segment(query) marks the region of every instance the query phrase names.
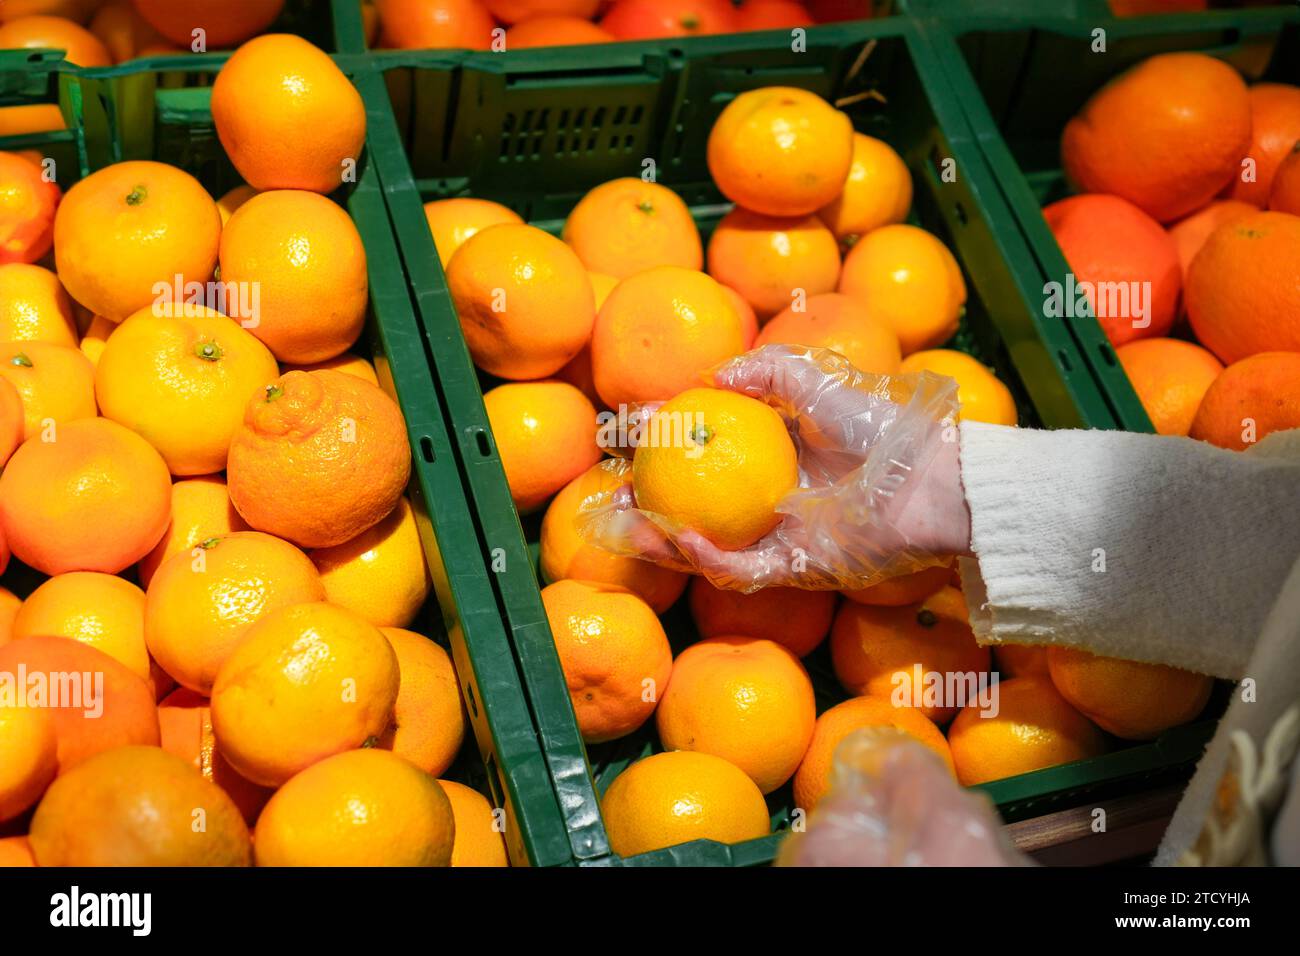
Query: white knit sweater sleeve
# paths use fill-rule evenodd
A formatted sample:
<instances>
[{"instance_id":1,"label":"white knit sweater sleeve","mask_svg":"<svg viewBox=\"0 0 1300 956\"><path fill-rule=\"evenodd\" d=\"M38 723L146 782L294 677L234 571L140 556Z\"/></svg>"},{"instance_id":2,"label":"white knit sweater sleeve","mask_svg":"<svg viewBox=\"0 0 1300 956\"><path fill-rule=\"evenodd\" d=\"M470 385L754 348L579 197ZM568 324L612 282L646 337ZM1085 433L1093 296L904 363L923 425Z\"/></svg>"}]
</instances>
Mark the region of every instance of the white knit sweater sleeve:
<instances>
[{"instance_id":1,"label":"white knit sweater sleeve","mask_svg":"<svg viewBox=\"0 0 1300 956\"><path fill-rule=\"evenodd\" d=\"M1108 431L1021 429L967 422L961 426L961 472L971 516L972 559L960 563L974 631L981 643L1061 644L1104 655L1172 665L1221 677L1239 678L1300 549L1300 431L1274 434L1244 454L1187 439Z\"/></svg>"}]
</instances>

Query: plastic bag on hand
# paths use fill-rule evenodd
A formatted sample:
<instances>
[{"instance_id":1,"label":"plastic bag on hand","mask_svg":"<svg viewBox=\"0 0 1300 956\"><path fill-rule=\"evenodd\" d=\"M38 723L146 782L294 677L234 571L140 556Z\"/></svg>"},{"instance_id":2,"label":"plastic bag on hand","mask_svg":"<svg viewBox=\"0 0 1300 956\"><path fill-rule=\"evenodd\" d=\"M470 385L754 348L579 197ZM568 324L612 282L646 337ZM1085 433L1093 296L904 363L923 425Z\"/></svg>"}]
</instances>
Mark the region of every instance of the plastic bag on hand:
<instances>
[{"instance_id":1,"label":"plastic bag on hand","mask_svg":"<svg viewBox=\"0 0 1300 956\"><path fill-rule=\"evenodd\" d=\"M776 863L780 866L1001 866L1034 865L1010 844L990 800L982 794L961 788L945 765L930 750L899 731L885 727L860 730L846 737L836 750L831 786L808 820L804 831L791 834L783 843Z\"/></svg>"},{"instance_id":2,"label":"plastic bag on hand","mask_svg":"<svg viewBox=\"0 0 1300 956\"><path fill-rule=\"evenodd\" d=\"M578 530L585 539L614 553L638 557L670 568L703 575L718 587L751 592L765 586L793 586L814 590L861 589L891 577L946 563L951 556L933 554L913 543L897 522L914 488L944 441L954 441L958 405L954 380L927 372L894 377L865 374L832 350L770 344L726 362L711 373L711 384L764 401L780 413L798 452L799 485L779 503L780 525L757 542L736 552L720 549L699 533L636 506L628 457L605 460L606 490L585 500L579 508ZM659 405L635 409L629 420L646 420Z\"/></svg>"}]
</instances>

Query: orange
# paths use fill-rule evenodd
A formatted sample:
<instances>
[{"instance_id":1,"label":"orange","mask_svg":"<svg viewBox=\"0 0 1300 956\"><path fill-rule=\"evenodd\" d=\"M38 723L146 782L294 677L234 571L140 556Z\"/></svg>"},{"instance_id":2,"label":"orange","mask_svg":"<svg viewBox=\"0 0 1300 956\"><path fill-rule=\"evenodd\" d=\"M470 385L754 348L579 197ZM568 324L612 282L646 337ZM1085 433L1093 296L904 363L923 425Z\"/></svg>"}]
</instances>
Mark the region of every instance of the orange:
<instances>
[{"instance_id":1,"label":"orange","mask_svg":"<svg viewBox=\"0 0 1300 956\"><path fill-rule=\"evenodd\" d=\"M270 611L254 623L219 668L210 696L215 739L233 767L249 780L268 786L281 785L305 768L333 754L377 743L390 721L399 686L399 664L390 644L379 630L351 611L324 602L297 604Z\"/></svg>"},{"instance_id":2,"label":"orange","mask_svg":"<svg viewBox=\"0 0 1300 956\"><path fill-rule=\"evenodd\" d=\"M674 660L670 681L656 712L656 727L666 749L696 751L720 756L746 772L765 795L778 788L794 774L811 740L816 713L811 681L797 657L781 644L759 638L728 636L705 639L687 648Z\"/></svg>"},{"instance_id":3,"label":"orange","mask_svg":"<svg viewBox=\"0 0 1300 956\"><path fill-rule=\"evenodd\" d=\"M329 194L346 181L354 181L366 133L365 110L360 95L330 57L301 37L269 33L244 43L223 65L212 87L211 110L219 140L242 179L256 190L295 189Z\"/></svg>"},{"instance_id":4,"label":"orange","mask_svg":"<svg viewBox=\"0 0 1300 956\"><path fill-rule=\"evenodd\" d=\"M1107 745L1100 731L1062 697L1047 677L1040 675L1002 680L996 686L997 716L985 715L978 702L970 704L957 715L948 731L948 740L959 781L967 787L1101 755Z\"/></svg>"},{"instance_id":5,"label":"orange","mask_svg":"<svg viewBox=\"0 0 1300 956\"><path fill-rule=\"evenodd\" d=\"M1187 435L1205 393L1223 370L1223 365L1208 351L1195 344L1177 339L1155 338L1131 342L1116 350L1116 355L1158 433L1164 435Z\"/></svg>"},{"instance_id":6,"label":"orange","mask_svg":"<svg viewBox=\"0 0 1300 956\"><path fill-rule=\"evenodd\" d=\"M446 269L447 284L473 361L486 372L506 379L536 379L553 375L579 353L590 337L595 314L593 286L578 256L565 243L533 226L507 223L486 228L466 240L451 258Z\"/></svg>"},{"instance_id":7,"label":"orange","mask_svg":"<svg viewBox=\"0 0 1300 956\"><path fill-rule=\"evenodd\" d=\"M522 224L523 220L516 212L501 204L487 200L464 197L460 197L427 202L423 207L441 265L445 269L455 251L469 238L490 226L505 223Z\"/></svg>"},{"instance_id":8,"label":"orange","mask_svg":"<svg viewBox=\"0 0 1300 956\"><path fill-rule=\"evenodd\" d=\"M743 347L747 350L753 347L759 332L759 325L756 313L746 300L734 289L724 284L722 287L729 301L741 319Z\"/></svg>"},{"instance_id":9,"label":"orange","mask_svg":"<svg viewBox=\"0 0 1300 956\"><path fill-rule=\"evenodd\" d=\"M0 469L5 464L22 441L25 428L25 415L21 396L9 379L0 374Z\"/></svg>"},{"instance_id":10,"label":"orange","mask_svg":"<svg viewBox=\"0 0 1300 956\"><path fill-rule=\"evenodd\" d=\"M335 754L301 771L276 792L259 818L255 832L255 858L258 866L354 866L415 867L450 866L456 829L452 805L436 779L401 758L384 751L368 749Z\"/></svg>"},{"instance_id":11,"label":"orange","mask_svg":"<svg viewBox=\"0 0 1300 956\"><path fill-rule=\"evenodd\" d=\"M836 676L850 694L874 696L898 706L917 706L923 715L941 725L952 718L966 698L978 694L978 680L986 679L990 664L989 649L977 645L968 621L965 599L957 588L945 587L918 604L896 607L873 607L849 602L842 606L831 629L831 655ZM931 703L933 674L943 681L943 692ZM951 686L955 693L950 697L946 689Z\"/></svg>"},{"instance_id":12,"label":"orange","mask_svg":"<svg viewBox=\"0 0 1300 956\"><path fill-rule=\"evenodd\" d=\"M0 647L12 640L12 630L14 618L23 601L6 588L0 586Z\"/></svg>"},{"instance_id":13,"label":"orange","mask_svg":"<svg viewBox=\"0 0 1300 956\"><path fill-rule=\"evenodd\" d=\"M814 21L803 4L792 0L746 0L737 10L737 31L770 30L812 26Z\"/></svg>"},{"instance_id":14,"label":"orange","mask_svg":"<svg viewBox=\"0 0 1300 956\"><path fill-rule=\"evenodd\" d=\"M492 42L493 19L479 0L374 0L381 25L379 47L406 49L439 49L460 48L488 50Z\"/></svg>"},{"instance_id":15,"label":"orange","mask_svg":"<svg viewBox=\"0 0 1300 956\"><path fill-rule=\"evenodd\" d=\"M67 128L58 104L42 104L23 105L0 107L0 135L12 136L61 130Z\"/></svg>"},{"instance_id":16,"label":"orange","mask_svg":"<svg viewBox=\"0 0 1300 956\"><path fill-rule=\"evenodd\" d=\"M231 500L249 526L284 538L304 548L330 547L351 540L390 514L402 496L410 471L410 451L403 417L396 403L377 387L340 371L287 372L248 402L243 424L230 445L226 477Z\"/></svg>"},{"instance_id":17,"label":"orange","mask_svg":"<svg viewBox=\"0 0 1300 956\"><path fill-rule=\"evenodd\" d=\"M97 413L94 392L94 369L87 358L75 348L35 341L0 344L0 378L6 379L19 394L23 410L23 439L41 436L52 437L52 427L78 419L93 418Z\"/></svg>"},{"instance_id":18,"label":"orange","mask_svg":"<svg viewBox=\"0 0 1300 956\"><path fill-rule=\"evenodd\" d=\"M770 818L761 791L743 771L723 759L706 753L679 751L654 754L631 765L612 781L601 802L601 811L612 850L624 858L700 839L730 844L763 837L770 832Z\"/></svg>"},{"instance_id":19,"label":"orange","mask_svg":"<svg viewBox=\"0 0 1300 956\"><path fill-rule=\"evenodd\" d=\"M863 589L847 590L840 592L850 601L869 606L894 607L918 603L936 592L951 580L951 569L945 565L927 568L918 571L889 578Z\"/></svg>"},{"instance_id":20,"label":"orange","mask_svg":"<svg viewBox=\"0 0 1300 956\"><path fill-rule=\"evenodd\" d=\"M225 759L216 745L207 698L188 688L179 688L158 703L161 747L189 762L207 779L218 785L234 801L247 825L252 825L273 793L271 789L255 784L238 774Z\"/></svg>"},{"instance_id":21,"label":"orange","mask_svg":"<svg viewBox=\"0 0 1300 956\"><path fill-rule=\"evenodd\" d=\"M1189 321L1199 341L1227 365L1263 351L1300 351L1300 217L1277 212L1260 212L1220 226L1209 237L1190 265L1185 293Z\"/></svg>"},{"instance_id":22,"label":"orange","mask_svg":"<svg viewBox=\"0 0 1300 956\"><path fill-rule=\"evenodd\" d=\"M998 672L1003 679L1048 674L1047 648L1043 646L1001 644L991 647L994 663L993 670Z\"/></svg>"},{"instance_id":23,"label":"orange","mask_svg":"<svg viewBox=\"0 0 1300 956\"><path fill-rule=\"evenodd\" d=\"M876 727L891 728L914 739L934 752L952 770L953 762L948 745L939 729L916 709L893 707L888 700L874 697L856 697L842 702L826 711L817 718L811 741L795 775L793 791L795 805L807 813L811 812L830 787L835 751L846 736L857 730Z\"/></svg>"},{"instance_id":24,"label":"orange","mask_svg":"<svg viewBox=\"0 0 1300 956\"><path fill-rule=\"evenodd\" d=\"M26 836L12 836L8 837L0 837L0 868L35 867L36 863L31 851L29 842Z\"/></svg>"},{"instance_id":25,"label":"orange","mask_svg":"<svg viewBox=\"0 0 1300 956\"><path fill-rule=\"evenodd\" d=\"M6 822L22 814L38 800L57 773L57 738L54 721L47 709L41 707L0 705L0 822Z\"/></svg>"},{"instance_id":26,"label":"orange","mask_svg":"<svg viewBox=\"0 0 1300 956\"><path fill-rule=\"evenodd\" d=\"M672 654L663 628L650 606L631 592L619 586L563 579L542 589L542 599L583 739L592 744L616 739L635 731L649 718L668 685L672 666Z\"/></svg>"},{"instance_id":27,"label":"orange","mask_svg":"<svg viewBox=\"0 0 1300 956\"><path fill-rule=\"evenodd\" d=\"M7 342L36 341L76 348L78 340L71 302L55 274L44 267L18 262L0 265L0 339Z\"/></svg>"},{"instance_id":28,"label":"orange","mask_svg":"<svg viewBox=\"0 0 1300 956\"><path fill-rule=\"evenodd\" d=\"M98 8L87 27L104 45L114 63L121 63L133 59L140 50L165 42L165 38L141 15L131 0L110 0ZM190 44L190 34L186 33L185 44Z\"/></svg>"},{"instance_id":29,"label":"orange","mask_svg":"<svg viewBox=\"0 0 1300 956\"><path fill-rule=\"evenodd\" d=\"M735 12L728 0L616 0L600 21L600 26L620 40L638 40L671 37L684 37L734 32L736 25Z\"/></svg>"},{"instance_id":30,"label":"orange","mask_svg":"<svg viewBox=\"0 0 1300 956\"><path fill-rule=\"evenodd\" d=\"M767 587L751 593L716 588L703 577L695 577L691 582L689 599L692 618L702 638L709 638L739 635L771 641L781 645L798 657L806 656L818 647L830 629L835 607L835 592L812 591L783 587Z\"/></svg>"},{"instance_id":31,"label":"orange","mask_svg":"<svg viewBox=\"0 0 1300 956\"><path fill-rule=\"evenodd\" d=\"M703 251L698 230L686 204L676 193L664 186L636 178L627 177L606 182L588 191L573 208L565 222L561 238L574 249L586 269L619 279L655 266L671 265L693 270L702 269Z\"/></svg>"},{"instance_id":32,"label":"orange","mask_svg":"<svg viewBox=\"0 0 1300 956\"><path fill-rule=\"evenodd\" d=\"M151 663L144 637L145 593L134 584L122 578L98 572L69 572L51 577L33 591L23 603L14 620L12 634L17 639L31 635L56 635L80 641L111 656L145 681L151 680Z\"/></svg>"},{"instance_id":33,"label":"orange","mask_svg":"<svg viewBox=\"0 0 1300 956\"><path fill-rule=\"evenodd\" d=\"M174 295L178 275L184 285L208 282L216 265L222 223L215 203L195 178L177 168L153 161L128 161L105 167L71 186L58 208L55 219L54 246L59 278L70 295L89 310L116 322L143 308Z\"/></svg>"},{"instance_id":34,"label":"orange","mask_svg":"<svg viewBox=\"0 0 1300 956\"><path fill-rule=\"evenodd\" d=\"M1245 166L1237 175L1228 194L1229 198L1247 202L1259 208L1268 208L1272 184L1279 166L1300 139L1300 87L1280 83L1260 82L1249 87L1247 93L1250 102L1252 138L1244 156L1254 161L1251 179L1247 180Z\"/></svg>"},{"instance_id":35,"label":"orange","mask_svg":"<svg viewBox=\"0 0 1300 956\"><path fill-rule=\"evenodd\" d=\"M564 16L587 20L592 19L602 5L601 0L483 0L483 4L496 19L508 25L543 17Z\"/></svg>"},{"instance_id":36,"label":"orange","mask_svg":"<svg viewBox=\"0 0 1300 956\"><path fill-rule=\"evenodd\" d=\"M553 381L508 383L490 390L484 396L484 405L514 503L524 513L536 510L569 482L598 462L603 457L596 440L596 410L589 400L576 388L567 382Z\"/></svg>"},{"instance_id":37,"label":"orange","mask_svg":"<svg viewBox=\"0 0 1300 956\"><path fill-rule=\"evenodd\" d=\"M247 866L252 856L248 830L232 799L182 759L155 746L127 746L92 757L52 783L32 818L29 839L36 862L43 867L70 866Z\"/></svg>"},{"instance_id":38,"label":"orange","mask_svg":"<svg viewBox=\"0 0 1300 956\"><path fill-rule=\"evenodd\" d=\"M188 552L202 541L234 532L248 531L247 527L230 501L224 479L216 475L197 477L176 481L172 486L170 523L162 539L139 563L138 572L141 585L147 588L159 566L168 558L181 551Z\"/></svg>"},{"instance_id":39,"label":"orange","mask_svg":"<svg viewBox=\"0 0 1300 956\"><path fill-rule=\"evenodd\" d=\"M618 284L602 305L591 336L592 368L596 389L607 406L617 409L621 405L667 399L700 383L705 371L744 350L745 330L725 288L704 273L673 266L660 266L629 277Z\"/></svg>"},{"instance_id":40,"label":"orange","mask_svg":"<svg viewBox=\"0 0 1300 956\"><path fill-rule=\"evenodd\" d=\"M695 530L720 548L734 550L746 547L773 529L782 520L775 507L797 485L796 453L782 418L772 408L753 398L720 389L698 388L683 392L660 407L649 423L652 437L658 431L657 442L639 448L633 460L633 482L638 507L664 518L671 526Z\"/></svg>"},{"instance_id":41,"label":"orange","mask_svg":"<svg viewBox=\"0 0 1300 956\"><path fill-rule=\"evenodd\" d=\"M159 565L149 584L145 604L144 635L151 654L163 669L184 686L208 695L220 667L241 642L251 626L273 610L300 603L324 600L326 593L315 568L304 554L288 543L263 533L246 531L215 535L205 538L191 550L178 550Z\"/></svg>"},{"instance_id":42,"label":"orange","mask_svg":"<svg viewBox=\"0 0 1300 956\"><path fill-rule=\"evenodd\" d=\"M117 324L101 316L93 316L90 324L82 335L78 346L80 350L90 361L92 366L96 365L103 351L112 332L117 328Z\"/></svg>"},{"instance_id":43,"label":"orange","mask_svg":"<svg viewBox=\"0 0 1300 956\"><path fill-rule=\"evenodd\" d=\"M159 732L154 693L145 681L107 654L87 644L65 637L39 635L16 639L0 647L0 673L15 674L24 666L27 674L67 674L74 679L57 681L58 687L46 681L28 685L26 704L38 707L51 716L56 736L59 771L61 775L93 755L130 744L158 745Z\"/></svg>"},{"instance_id":44,"label":"orange","mask_svg":"<svg viewBox=\"0 0 1300 956\"><path fill-rule=\"evenodd\" d=\"M713 232L708 245L708 271L715 279L739 293L762 321L801 302L806 298L833 291L840 276L840 257L835 237L820 219L812 215L795 218L776 218L737 207L722 218Z\"/></svg>"},{"instance_id":45,"label":"orange","mask_svg":"<svg viewBox=\"0 0 1300 956\"><path fill-rule=\"evenodd\" d=\"M55 209L61 197L61 191L55 183L44 178L41 166L18 154L0 151L0 268L6 263L33 263L45 256L52 246Z\"/></svg>"},{"instance_id":46,"label":"orange","mask_svg":"<svg viewBox=\"0 0 1300 956\"><path fill-rule=\"evenodd\" d=\"M1122 739L1139 740L1153 739L1165 730L1194 720L1205 707L1214 683L1213 677L1167 666L1096 656L1084 651L1053 645L1047 652L1051 680L1063 698L1104 730Z\"/></svg>"},{"instance_id":47,"label":"orange","mask_svg":"<svg viewBox=\"0 0 1300 956\"><path fill-rule=\"evenodd\" d=\"M1095 93L1064 129L1061 149L1065 172L1084 192L1112 194L1129 201L1160 222L1170 222L1205 205L1236 177L1251 141L1251 105L1245 84L1233 67L1199 52L1178 52L1155 55L1120 74Z\"/></svg>"},{"instance_id":48,"label":"orange","mask_svg":"<svg viewBox=\"0 0 1300 956\"><path fill-rule=\"evenodd\" d=\"M577 355L556 373L555 377L576 387L598 408L604 404L595 388L590 344L590 340ZM597 312L619 281L613 277L591 271L589 275L592 284Z\"/></svg>"},{"instance_id":49,"label":"orange","mask_svg":"<svg viewBox=\"0 0 1300 956\"><path fill-rule=\"evenodd\" d=\"M587 498L615 491L620 480L598 463L569 482L555 497L547 509L540 528L540 570L543 578L548 584L565 578L624 587L642 598L658 615L674 604L686 588L688 575L632 557L615 554L585 540L579 531L580 509Z\"/></svg>"},{"instance_id":50,"label":"orange","mask_svg":"<svg viewBox=\"0 0 1300 956\"><path fill-rule=\"evenodd\" d=\"M398 661L400 680L391 723L378 744L435 776L444 772L452 765L463 743L466 728L457 675L450 657L444 649L425 636L401 628L381 627Z\"/></svg>"},{"instance_id":51,"label":"orange","mask_svg":"<svg viewBox=\"0 0 1300 956\"><path fill-rule=\"evenodd\" d=\"M222 235L220 257L222 281L240 289L257 289L253 308L238 315L242 325L263 341L280 362L316 363L343 353L357 340L364 324L368 298L366 258L359 233L347 213L331 200L303 190L275 190L255 195L234 212Z\"/></svg>"},{"instance_id":52,"label":"orange","mask_svg":"<svg viewBox=\"0 0 1300 956\"><path fill-rule=\"evenodd\" d=\"M1275 175L1269 202L1269 209L1300 216L1300 140L1290 154L1281 162Z\"/></svg>"},{"instance_id":53,"label":"orange","mask_svg":"<svg viewBox=\"0 0 1300 956\"><path fill-rule=\"evenodd\" d=\"M485 797L476 790L454 781L439 779L439 783L451 804L455 825L455 834L450 865L454 867L504 867L509 865L502 829L503 823L498 823L498 815Z\"/></svg>"},{"instance_id":54,"label":"orange","mask_svg":"<svg viewBox=\"0 0 1300 956\"><path fill-rule=\"evenodd\" d=\"M958 385L959 419L1011 426L1018 424L1018 415L1014 399L1010 391L995 375L992 371L970 355L950 349L932 349L912 353L903 359L898 369L899 374L916 374L926 371L955 379Z\"/></svg>"},{"instance_id":55,"label":"orange","mask_svg":"<svg viewBox=\"0 0 1300 956\"><path fill-rule=\"evenodd\" d=\"M1215 200L1171 225L1168 231L1175 244L1182 272L1184 283L1192 260L1208 238L1220 225L1240 219L1257 210L1252 204L1238 200Z\"/></svg>"},{"instance_id":56,"label":"orange","mask_svg":"<svg viewBox=\"0 0 1300 956\"><path fill-rule=\"evenodd\" d=\"M257 195L258 191L246 184L241 184L224 193L217 201L218 209L222 219L223 229L233 214L250 199Z\"/></svg>"},{"instance_id":57,"label":"orange","mask_svg":"<svg viewBox=\"0 0 1300 956\"><path fill-rule=\"evenodd\" d=\"M343 353L332 358L308 364L286 364L281 367L282 372L296 370L308 372L326 369L353 375L373 385L379 386L377 373L373 364L363 357L350 353Z\"/></svg>"},{"instance_id":58,"label":"orange","mask_svg":"<svg viewBox=\"0 0 1300 956\"><path fill-rule=\"evenodd\" d=\"M830 292L809 297L805 302L797 303L803 308L787 307L763 326L754 343L754 348L775 343L829 349L843 355L858 369L872 374L889 375L898 373L901 354L898 337L889 325L872 317L868 309L851 297L840 293Z\"/></svg>"},{"instance_id":59,"label":"orange","mask_svg":"<svg viewBox=\"0 0 1300 956\"><path fill-rule=\"evenodd\" d=\"M365 45L367 49L373 49L378 39L380 26L378 13L372 0L362 0L361 8Z\"/></svg>"},{"instance_id":60,"label":"orange","mask_svg":"<svg viewBox=\"0 0 1300 956\"><path fill-rule=\"evenodd\" d=\"M1272 432L1300 427L1300 354L1293 352L1263 352L1230 364L1210 385L1197 409L1188 432L1189 436L1221 447L1240 451Z\"/></svg>"},{"instance_id":61,"label":"orange","mask_svg":"<svg viewBox=\"0 0 1300 956\"><path fill-rule=\"evenodd\" d=\"M206 50L217 50L234 46L266 30L278 16L285 0L134 0L136 9L162 36L174 43L189 47L193 40L193 30L204 30Z\"/></svg>"},{"instance_id":62,"label":"orange","mask_svg":"<svg viewBox=\"0 0 1300 956\"><path fill-rule=\"evenodd\" d=\"M375 625L404 627L413 620L429 593L430 579L413 511L405 498L401 498L392 513L368 530L342 544L312 551L310 557L320 573L327 600L354 611Z\"/></svg>"},{"instance_id":63,"label":"orange","mask_svg":"<svg viewBox=\"0 0 1300 956\"><path fill-rule=\"evenodd\" d=\"M6 0L4 6L0 8L0 22L33 15L51 15L68 19L76 23L85 23L101 0Z\"/></svg>"},{"instance_id":64,"label":"orange","mask_svg":"<svg viewBox=\"0 0 1300 956\"><path fill-rule=\"evenodd\" d=\"M612 34L593 23L580 18L569 16L538 16L519 22L506 31L504 41L506 51L529 48L594 44L612 42L616 39Z\"/></svg>"},{"instance_id":65,"label":"orange","mask_svg":"<svg viewBox=\"0 0 1300 956\"><path fill-rule=\"evenodd\" d=\"M82 419L57 426L57 440L45 441L38 437L28 440L14 453L0 477L0 525L13 554L27 564L50 575L77 569L118 573L147 554L161 538L169 521L171 484L165 463L154 449L138 435L107 419Z\"/></svg>"},{"instance_id":66,"label":"orange","mask_svg":"<svg viewBox=\"0 0 1300 956\"><path fill-rule=\"evenodd\" d=\"M881 226L903 222L912 206L912 184L910 172L899 154L885 142L861 133L854 133L851 165L841 194L818 210L818 214L839 240L850 245L858 238Z\"/></svg>"},{"instance_id":67,"label":"orange","mask_svg":"<svg viewBox=\"0 0 1300 956\"><path fill-rule=\"evenodd\" d=\"M78 24L61 16L30 16L10 19L0 24L0 49L62 49L67 62L83 67L99 67L111 65L112 61L108 51L96 36Z\"/></svg>"},{"instance_id":68,"label":"orange","mask_svg":"<svg viewBox=\"0 0 1300 956\"><path fill-rule=\"evenodd\" d=\"M854 144L852 124L847 116L810 91L791 87L772 86L742 93L729 102L713 124L707 143L707 167L724 196L746 209L766 216L799 217L814 213L841 195L851 170Z\"/></svg>"},{"instance_id":69,"label":"orange","mask_svg":"<svg viewBox=\"0 0 1300 956\"><path fill-rule=\"evenodd\" d=\"M1110 195L1081 195L1061 200L1044 208L1043 213L1076 279L1076 291L1064 290L1063 295L1085 295L1111 344L1121 346L1134 339L1167 335L1174 323L1183 276L1175 242L1159 223L1132 202Z\"/></svg>"},{"instance_id":70,"label":"orange","mask_svg":"<svg viewBox=\"0 0 1300 956\"><path fill-rule=\"evenodd\" d=\"M275 358L257 338L230 318L207 307L167 303L138 311L123 321L112 335L97 363L95 377L97 399L102 414L142 435L160 452L174 476L204 475L224 470L230 441L241 423L246 402L259 388L274 380L279 374Z\"/></svg>"},{"instance_id":71,"label":"orange","mask_svg":"<svg viewBox=\"0 0 1300 956\"><path fill-rule=\"evenodd\" d=\"M955 332L966 301L966 289L960 268L952 254L936 237L919 228L904 224L879 227L855 243L844 260L837 291L859 300L877 320L889 324L898 336L903 355L942 344Z\"/></svg>"}]
</instances>

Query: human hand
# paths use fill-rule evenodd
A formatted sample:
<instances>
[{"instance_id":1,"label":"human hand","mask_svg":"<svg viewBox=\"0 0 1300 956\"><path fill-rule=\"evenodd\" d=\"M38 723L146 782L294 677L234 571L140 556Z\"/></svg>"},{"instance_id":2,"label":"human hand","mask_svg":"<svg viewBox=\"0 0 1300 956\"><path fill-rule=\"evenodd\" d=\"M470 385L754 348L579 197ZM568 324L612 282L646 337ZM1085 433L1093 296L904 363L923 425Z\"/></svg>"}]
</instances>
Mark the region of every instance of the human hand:
<instances>
[{"instance_id":1,"label":"human hand","mask_svg":"<svg viewBox=\"0 0 1300 956\"><path fill-rule=\"evenodd\" d=\"M773 531L746 549L725 551L694 530L671 527L663 518L637 508L628 459L612 459L603 465L617 478L617 490L584 503L580 523L583 536L608 550L706 576L715 586L750 591L766 586L796 586L807 589L859 589L889 577L938 564L969 551L969 515L960 483L956 424L956 384L950 379L929 374L891 377L862 374L840 355L830 351L771 344L727 362L714 372L713 384L769 403L786 422L799 454L799 485L777 508L784 517ZM654 413L651 407L639 410L643 417Z\"/></svg>"}]
</instances>

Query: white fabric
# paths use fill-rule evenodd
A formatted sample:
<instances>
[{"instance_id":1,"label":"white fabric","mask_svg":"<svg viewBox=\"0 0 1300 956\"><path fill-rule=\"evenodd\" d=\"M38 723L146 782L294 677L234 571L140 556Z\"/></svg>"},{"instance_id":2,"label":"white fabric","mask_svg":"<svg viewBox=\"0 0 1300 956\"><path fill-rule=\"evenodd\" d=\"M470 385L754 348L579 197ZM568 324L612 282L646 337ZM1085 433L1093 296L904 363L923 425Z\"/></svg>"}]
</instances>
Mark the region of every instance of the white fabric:
<instances>
[{"instance_id":1,"label":"white fabric","mask_svg":"<svg viewBox=\"0 0 1300 956\"><path fill-rule=\"evenodd\" d=\"M962 479L971 513L972 560L962 559L961 573L973 628L981 643L1060 644L1107 656L1166 664L1225 678L1255 680L1257 701L1245 704L1235 697L1171 824L1156 862L1175 863L1199 836L1225 768L1231 731L1244 730L1259 747L1300 692L1300 430L1272 434L1242 454L1187 439L1104 431L1019 429L964 422L961 428ZM1297 813L1300 800L1290 799L1282 816Z\"/></svg>"}]
</instances>

